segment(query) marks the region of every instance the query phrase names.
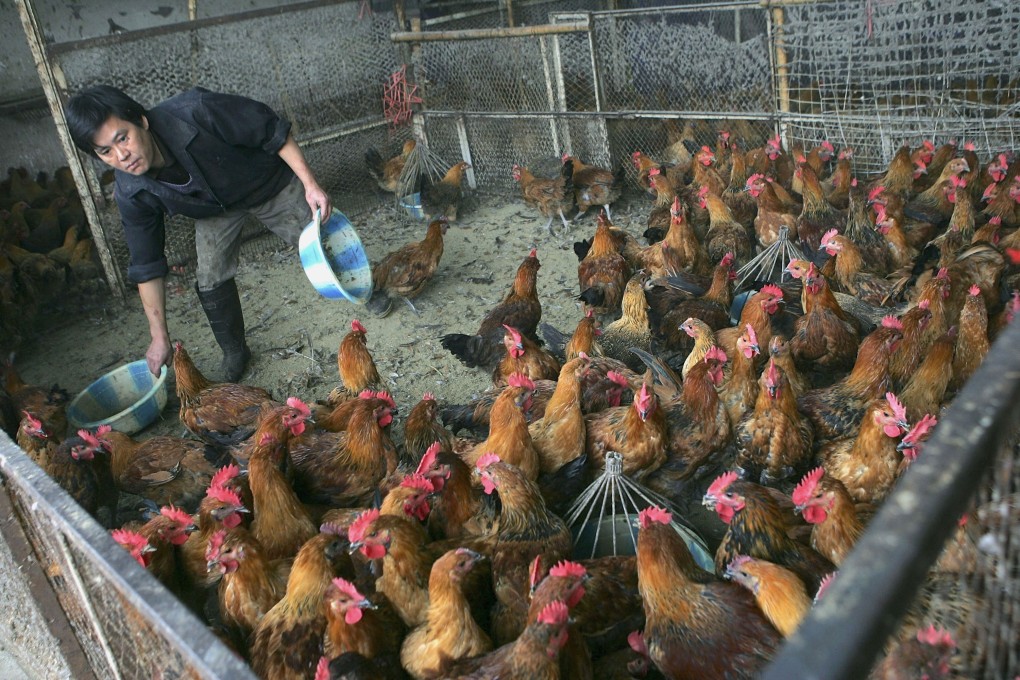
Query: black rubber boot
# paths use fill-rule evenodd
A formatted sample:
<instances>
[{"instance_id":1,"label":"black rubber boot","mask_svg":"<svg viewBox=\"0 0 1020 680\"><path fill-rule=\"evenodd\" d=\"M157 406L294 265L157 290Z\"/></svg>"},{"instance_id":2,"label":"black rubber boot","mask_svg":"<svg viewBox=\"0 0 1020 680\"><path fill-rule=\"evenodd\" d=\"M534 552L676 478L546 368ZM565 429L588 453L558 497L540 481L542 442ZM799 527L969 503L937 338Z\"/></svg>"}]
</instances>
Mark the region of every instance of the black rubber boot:
<instances>
[{"instance_id":1,"label":"black rubber boot","mask_svg":"<svg viewBox=\"0 0 1020 680\"><path fill-rule=\"evenodd\" d=\"M223 352L223 359L221 367L225 382L237 382L241 377L251 357L251 353L246 343L243 315L239 295L233 278L208 291L196 290L216 340Z\"/></svg>"}]
</instances>

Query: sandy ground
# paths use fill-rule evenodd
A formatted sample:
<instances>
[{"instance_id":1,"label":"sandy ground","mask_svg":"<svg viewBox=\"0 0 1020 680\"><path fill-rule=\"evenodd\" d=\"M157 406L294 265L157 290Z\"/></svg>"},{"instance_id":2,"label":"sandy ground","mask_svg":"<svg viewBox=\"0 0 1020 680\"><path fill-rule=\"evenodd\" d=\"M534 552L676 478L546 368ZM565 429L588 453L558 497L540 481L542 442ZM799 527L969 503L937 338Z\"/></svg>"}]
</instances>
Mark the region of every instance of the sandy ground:
<instances>
[{"instance_id":1,"label":"sandy ground","mask_svg":"<svg viewBox=\"0 0 1020 680\"><path fill-rule=\"evenodd\" d=\"M306 400L322 399L338 382L336 359L338 344L357 317L368 330L368 345L403 417L427 390L443 401L460 404L492 384L488 373L466 367L440 346L439 337L452 332L473 333L484 315L504 296L522 259L535 245L542 265L537 282L545 321L569 333L581 317L573 242L595 233L595 210L579 218L566 232L559 223L554 237L544 232L544 218L517 198L469 197L459 220L448 228L443 258L432 282L415 301L419 315L398 301L389 317L377 319L361 306L320 297L305 277L296 251L286 246L242 265L237 276L253 360L241 382L266 387L278 400L294 395ZM143 357L150 338L138 298L130 290L126 307L115 303L70 317L23 346L16 361L26 381L46 385L58 383L74 395L104 373L124 363ZM189 278L169 278L167 309L171 338L183 341L200 370L213 379L218 379L220 355ZM397 208L388 204L353 220L372 262L407 242L424 238L425 223L412 221ZM614 223L638 235L643 231L649 202L639 201L630 212L625 202L613 210ZM159 421L139 435L182 434L171 387L171 401ZM393 434L400 436L400 417Z\"/></svg>"}]
</instances>

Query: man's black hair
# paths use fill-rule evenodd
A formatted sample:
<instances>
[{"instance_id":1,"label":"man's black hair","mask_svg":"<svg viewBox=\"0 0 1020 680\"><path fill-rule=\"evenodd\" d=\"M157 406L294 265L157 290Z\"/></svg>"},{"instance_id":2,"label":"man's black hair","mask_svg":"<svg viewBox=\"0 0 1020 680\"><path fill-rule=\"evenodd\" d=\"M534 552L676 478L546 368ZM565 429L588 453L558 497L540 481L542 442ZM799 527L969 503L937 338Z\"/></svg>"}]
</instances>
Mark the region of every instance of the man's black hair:
<instances>
[{"instance_id":1,"label":"man's black hair","mask_svg":"<svg viewBox=\"0 0 1020 680\"><path fill-rule=\"evenodd\" d=\"M95 155L94 138L96 133L111 116L116 117L140 126L146 111L139 103L117 88L106 85L97 85L83 90L71 98L65 106L65 115L72 140L79 149L91 155Z\"/></svg>"}]
</instances>

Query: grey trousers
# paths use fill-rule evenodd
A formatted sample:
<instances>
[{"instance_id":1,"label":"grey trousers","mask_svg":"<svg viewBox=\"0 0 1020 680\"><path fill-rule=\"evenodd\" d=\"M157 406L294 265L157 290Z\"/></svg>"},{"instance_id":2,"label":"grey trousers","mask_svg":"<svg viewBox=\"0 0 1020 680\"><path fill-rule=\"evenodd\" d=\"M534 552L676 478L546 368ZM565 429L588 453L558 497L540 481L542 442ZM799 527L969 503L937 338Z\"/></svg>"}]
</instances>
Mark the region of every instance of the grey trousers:
<instances>
[{"instance_id":1,"label":"grey trousers","mask_svg":"<svg viewBox=\"0 0 1020 680\"><path fill-rule=\"evenodd\" d=\"M248 209L230 211L220 216L195 220L195 236L197 259L196 279L199 291L208 291L233 278L236 273L243 225L247 216L252 215L287 243L296 247L302 230L311 219L311 211L305 199L303 184L295 177L276 196L261 204Z\"/></svg>"}]
</instances>

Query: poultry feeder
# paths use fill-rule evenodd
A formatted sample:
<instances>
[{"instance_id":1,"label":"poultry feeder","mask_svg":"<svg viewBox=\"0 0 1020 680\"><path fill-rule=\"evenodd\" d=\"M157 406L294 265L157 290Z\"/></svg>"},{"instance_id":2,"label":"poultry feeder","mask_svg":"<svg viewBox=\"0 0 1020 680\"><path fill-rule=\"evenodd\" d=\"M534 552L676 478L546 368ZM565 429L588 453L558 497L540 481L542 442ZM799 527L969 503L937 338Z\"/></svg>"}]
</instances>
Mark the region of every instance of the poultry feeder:
<instances>
[{"instance_id":1,"label":"poultry feeder","mask_svg":"<svg viewBox=\"0 0 1020 680\"><path fill-rule=\"evenodd\" d=\"M443 178L449 166L441 157L430 150L424 139L416 137L416 144L408 156L398 180L397 194L400 206L414 219L422 220L427 217L421 198L421 185L426 181L432 183L437 182Z\"/></svg>"},{"instance_id":2,"label":"poultry feeder","mask_svg":"<svg viewBox=\"0 0 1020 680\"><path fill-rule=\"evenodd\" d=\"M740 290L747 281L765 281L778 284L784 282L789 276L785 269L791 261L797 259L806 259L800 248L789 239L789 229L785 226L781 226L777 240L738 270L737 275L738 279L736 289ZM748 297L753 294L755 290L748 290L734 296L730 310L731 323L738 323L741 311Z\"/></svg>"},{"instance_id":3,"label":"poultry feeder","mask_svg":"<svg viewBox=\"0 0 1020 680\"><path fill-rule=\"evenodd\" d=\"M669 500L633 481L623 474L623 458L620 453L611 451L606 453L605 470L602 475L584 490L568 511L567 520L574 539L574 559L584 559L614 555L636 555L638 523L638 515L641 510L654 505L670 511L673 518L671 525L683 539L696 563L705 570L714 571L714 559L703 540L694 529L677 521L679 514Z\"/></svg>"}]
</instances>

